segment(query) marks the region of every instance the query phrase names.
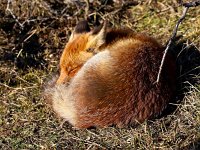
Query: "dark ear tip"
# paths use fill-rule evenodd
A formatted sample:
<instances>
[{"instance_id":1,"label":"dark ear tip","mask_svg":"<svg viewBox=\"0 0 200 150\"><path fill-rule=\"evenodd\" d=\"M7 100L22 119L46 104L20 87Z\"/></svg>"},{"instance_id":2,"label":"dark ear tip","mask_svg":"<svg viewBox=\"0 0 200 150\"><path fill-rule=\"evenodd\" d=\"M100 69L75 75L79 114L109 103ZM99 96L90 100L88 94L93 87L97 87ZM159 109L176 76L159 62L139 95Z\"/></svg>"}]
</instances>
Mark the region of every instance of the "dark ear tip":
<instances>
[{"instance_id":1,"label":"dark ear tip","mask_svg":"<svg viewBox=\"0 0 200 150\"><path fill-rule=\"evenodd\" d=\"M80 20L77 25L80 24L88 24L88 21L86 20Z\"/></svg>"},{"instance_id":2,"label":"dark ear tip","mask_svg":"<svg viewBox=\"0 0 200 150\"><path fill-rule=\"evenodd\" d=\"M90 27L89 29L88 21L86 20L83 20L79 21L75 28L75 33L79 33L90 32Z\"/></svg>"},{"instance_id":3,"label":"dark ear tip","mask_svg":"<svg viewBox=\"0 0 200 150\"><path fill-rule=\"evenodd\" d=\"M105 21L100 25L95 27L93 30L92 34L94 35L99 33L100 32L102 28L106 28L108 23L107 20L103 20Z\"/></svg>"}]
</instances>

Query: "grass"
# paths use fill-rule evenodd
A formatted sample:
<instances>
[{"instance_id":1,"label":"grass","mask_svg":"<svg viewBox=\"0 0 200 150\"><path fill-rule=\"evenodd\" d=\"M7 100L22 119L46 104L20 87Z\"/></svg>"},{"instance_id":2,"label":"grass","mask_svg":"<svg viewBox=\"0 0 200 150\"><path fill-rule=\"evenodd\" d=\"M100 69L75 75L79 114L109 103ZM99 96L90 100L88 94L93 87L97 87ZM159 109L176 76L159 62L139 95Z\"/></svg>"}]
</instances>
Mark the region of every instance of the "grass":
<instances>
[{"instance_id":1,"label":"grass","mask_svg":"<svg viewBox=\"0 0 200 150\"><path fill-rule=\"evenodd\" d=\"M85 3L81 3L80 7L73 4L65 4L60 1L53 2L48 0L18 1L12 1L10 8L11 12L17 17L19 22L24 25L22 30L9 11L6 11L7 1L5 0L0 4L0 109L0 148L3 149L200 149L200 60L200 15L200 9L196 8L190 8L186 18L180 27L178 34L184 36L174 48L174 54L177 58L177 63L178 67L177 71L178 85L176 102L171 102L170 107L173 111L166 111L166 115L151 121L144 122L144 123L135 127L118 128L114 127L85 130L76 130L65 122L61 128L61 123L49 107L45 103L41 95L44 83L57 69L59 57L70 34L77 21L84 17L85 10L84 9ZM89 18L91 24L96 22L96 17L100 20L105 17L113 27L125 26L139 32L145 32L155 37L164 44L169 39L176 21L182 15L182 8L177 3L169 1L161 0L157 5L153 3L149 4L144 1L140 4L135 6L123 7L120 5L103 5L98 1L92 2L90 9L89 14L93 14Z\"/></svg>"}]
</instances>

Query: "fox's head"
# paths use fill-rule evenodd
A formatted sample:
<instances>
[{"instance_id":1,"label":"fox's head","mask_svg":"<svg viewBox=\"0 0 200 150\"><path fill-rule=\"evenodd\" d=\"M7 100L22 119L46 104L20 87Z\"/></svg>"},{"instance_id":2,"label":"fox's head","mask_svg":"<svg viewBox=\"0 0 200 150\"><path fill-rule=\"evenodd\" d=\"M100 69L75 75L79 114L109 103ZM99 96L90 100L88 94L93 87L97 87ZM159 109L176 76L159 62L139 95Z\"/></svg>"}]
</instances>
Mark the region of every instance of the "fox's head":
<instances>
[{"instance_id":1,"label":"fox's head","mask_svg":"<svg viewBox=\"0 0 200 150\"><path fill-rule=\"evenodd\" d=\"M106 22L102 25L92 30L90 30L87 21L80 21L76 26L69 39L68 43L67 43L63 52L60 59L60 75L57 81L57 84L63 83L69 81L78 71L84 64L87 60L91 58L96 52L95 50L99 47L104 44L105 40L106 30Z\"/></svg>"}]
</instances>

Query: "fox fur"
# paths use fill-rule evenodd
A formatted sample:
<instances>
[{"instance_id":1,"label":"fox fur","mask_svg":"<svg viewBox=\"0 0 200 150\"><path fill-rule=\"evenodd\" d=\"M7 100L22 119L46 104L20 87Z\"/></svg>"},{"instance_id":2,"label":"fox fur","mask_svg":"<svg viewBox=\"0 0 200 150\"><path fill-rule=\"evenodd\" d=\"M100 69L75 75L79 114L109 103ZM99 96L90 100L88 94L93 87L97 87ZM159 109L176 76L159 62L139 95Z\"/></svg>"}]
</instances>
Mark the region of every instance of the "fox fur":
<instances>
[{"instance_id":1,"label":"fox fur","mask_svg":"<svg viewBox=\"0 0 200 150\"><path fill-rule=\"evenodd\" d=\"M172 56L167 54L162 71L159 83L155 83L161 60L163 55L164 49L155 39L144 34L135 33L129 29L116 29L108 28L106 23L100 27L90 31L86 21L83 21L78 24L71 36L64 50L60 60L60 75L56 82L52 85L46 88L45 92L46 98L51 104L57 115L64 119L77 128L102 127L107 127L112 125L116 125L120 127L144 122L145 120L154 118L162 112L174 95L176 85L175 74L175 62Z\"/></svg>"}]
</instances>

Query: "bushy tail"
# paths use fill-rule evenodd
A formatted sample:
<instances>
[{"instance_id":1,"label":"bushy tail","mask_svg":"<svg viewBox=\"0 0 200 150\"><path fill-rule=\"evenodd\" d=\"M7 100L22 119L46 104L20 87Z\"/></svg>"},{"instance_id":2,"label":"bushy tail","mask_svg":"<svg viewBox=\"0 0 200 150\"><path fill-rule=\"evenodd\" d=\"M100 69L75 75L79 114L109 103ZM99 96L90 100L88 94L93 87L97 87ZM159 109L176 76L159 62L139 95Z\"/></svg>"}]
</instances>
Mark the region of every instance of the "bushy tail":
<instances>
[{"instance_id":1,"label":"bushy tail","mask_svg":"<svg viewBox=\"0 0 200 150\"><path fill-rule=\"evenodd\" d=\"M53 108L54 111L61 117L65 120L69 122L73 125L75 125L76 121L76 110L75 108L73 96L68 89L68 87L67 86L62 84L63 85L56 85L53 87L47 87L44 92L44 96L48 104L50 104Z\"/></svg>"}]
</instances>

